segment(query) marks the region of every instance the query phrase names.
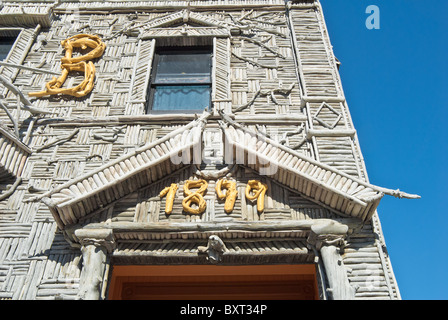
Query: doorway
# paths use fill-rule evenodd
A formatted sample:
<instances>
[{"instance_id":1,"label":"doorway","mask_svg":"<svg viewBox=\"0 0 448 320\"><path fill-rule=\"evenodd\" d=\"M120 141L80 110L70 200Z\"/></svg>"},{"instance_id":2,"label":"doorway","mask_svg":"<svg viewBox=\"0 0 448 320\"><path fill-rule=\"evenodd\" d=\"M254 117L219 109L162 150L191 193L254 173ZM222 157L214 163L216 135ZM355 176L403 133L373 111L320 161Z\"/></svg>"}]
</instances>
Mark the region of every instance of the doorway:
<instances>
[{"instance_id":1,"label":"doorway","mask_svg":"<svg viewBox=\"0 0 448 320\"><path fill-rule=\"evenodd\" d=\"M303 265L261 265L227 266L205 265L171 265L167 266L157 265L139 266L141 265L123 266L119 265L113 266L110 282L108 300L314 300L318 299L318 295L315 266L311 264Z\"/></svg>"}]
</instances>

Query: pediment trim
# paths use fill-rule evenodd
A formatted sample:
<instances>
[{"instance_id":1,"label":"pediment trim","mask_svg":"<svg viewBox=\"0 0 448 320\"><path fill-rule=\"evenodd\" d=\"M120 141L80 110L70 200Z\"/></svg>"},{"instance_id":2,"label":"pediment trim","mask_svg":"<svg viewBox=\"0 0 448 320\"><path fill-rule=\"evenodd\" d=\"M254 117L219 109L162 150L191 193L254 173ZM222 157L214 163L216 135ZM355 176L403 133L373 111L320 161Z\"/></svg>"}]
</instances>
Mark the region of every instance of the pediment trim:
<instances>
[{"instance_id":1,"label":"pediment trim","mask_svg":"<svg viewBox=\"0 0 448 320\"><path fill-rule=\"evenodd\" d=\"M265 136L250 130L233 120L227 115L221 112L221 116L224 121L220 121L221 128L224 133L227 153L225 157L226 163L233 163L242 164L251 168L262 175L266 175L284 185L298 192L308 199L344 217L350 217L357 218L363 221L369 221L375 213L380 201L385 194L400 198L416 199L420 196L376 186L308 157Z\"/></svg>"},{"instance_id":2,"label":"pediment trim","mask_svg":"<svg viewBox=\"0 0 448 320\"><path fill-rule=\"evenodd\" d=\"M74 225L81 219L103 210L109 205L131 193L160 179L183 166L200 161L194 158L199 154L193 150L201 145L203 128L210 114L205 111L202 116L197 119L165 136L115 160L109 162L100 167L66 183L40 196L39 199L49 207L60 229L64 229L67 225Z\"/></svg>"},{"instance_id":3,"label":"pediment trim","mask_svg":"<svg viewBox=\"0 0 448 320\"><path fill-rule=\"evenodd\" d=\"M157 18L149 22L142 28L140 38L143 39L148 39L161 37L190 36L205 36L226 37L230 36L230 30L228 26L221 21L206 16L200 13L190 11L189 9L184 9L175 13L159 18Z\"/></svg>"},{"instance_id":4,"label":"pediment trim","mask_svg":"<svg viewBox=\"0 0 448 320\"><path fill-rule=\"evenodd\" d=\"M154 19L147 24L144 29L158 28L167 27L180 23L195 23L201 25L205 27L210 27L225 28L227 26L220 21L206 16L200 13L190 11L189 9L184 9L177 12L164 17Z\"/></svg>"},{"instance_id":5,"label":"pediment trim","mask_svg":"<svg viewBox=\"0 0 448 320\"><path fill-rule=\"evenodd\" d=\"M100 222L68 227L65 231L67 238L75 247L89 243L107 246L110 252L114 250L124 251L129 245L133 246L136 242L153 247L158 244L177 243L198 243L203 246L212 237L217 237L226 245L230 243L260 241L265 242L298 241L303 242L305 247L309 240L315 240L316 236L336 234L344 238L360 226L359 219L339 218L337 219L314 219L287 221L253 221L203 222L199 224L192 222L152 223L122 222ZM307 253L307 250L300 252L290 250L290 254ZM237 254L245 254L242 252L233 252ZM144 256L141 251L137 255ZM195 251L193 257L198 255ZM117 254L123 256L122 252Z\"/></svg>"},{"instance_id":6,"label":"pediment trim","mask_svg":"<svg viewBox=\"0 0 448 320\"><path fill-rule=\"evenodd\" d=\"M0 148L1 152L0 157L0 178L7 177L20 177L27 159L31 154L32 150L16 137L7 127L0 123Z\"/></svg>"}]
</instances>

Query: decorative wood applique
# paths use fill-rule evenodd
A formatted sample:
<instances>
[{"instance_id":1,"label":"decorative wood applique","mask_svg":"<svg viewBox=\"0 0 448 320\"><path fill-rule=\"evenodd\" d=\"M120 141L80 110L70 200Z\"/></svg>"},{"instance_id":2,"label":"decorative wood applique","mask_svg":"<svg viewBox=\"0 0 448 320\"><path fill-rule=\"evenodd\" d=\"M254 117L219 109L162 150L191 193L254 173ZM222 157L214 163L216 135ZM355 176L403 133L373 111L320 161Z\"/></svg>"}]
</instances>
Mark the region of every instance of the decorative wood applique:
<instances>
[{"instance_id":1,"label":"decorative wood applique","mask_svg":"<svg viewBox=\"0 0 448 320\"><path fill-rule=\"evenodd\" d=\"M204 212L206 208L206 202L203 197L205 194L208 187L207 181L203 179L199 180L187 180L184 185L184 193L186 197L183 199L182 204L184 211L191 214L200 214ZM219 179L216 184L215 190L218 198L221 200L225 200L224 211L229 214L233 211L238 193L236 186L236 182L224 179ZM257 180L249 180L245 191L247 199L252 201L257 199L257 208L258 212L262 212L264 209L264 197L267 190L267 185ZM174 183L169 186L164 188L159 195L162 198L166 196L165 214L170 214L172 213L174 201L178 188L177 184ZM198 188L200 189L194 192L190 190L192 188ZM191 204L196 204L198 208L192 208ZM224 194L223 189L227 189Z\"/></svg>"},{"instance_id":2,"label":"decorative wood applique","mask_svg":"<svg viewBox=\"0 0 448 320\"><path fill-rule=\"evenodd\" d=\"M198 249L198 254L204 254L206 255L206 259L211 263L216 264L221 261L224 253L229 251L227 247L225 245L222 239L215 235L211 235L208 240L207 246L199 246Z\"/></svg>"},{"instance_id":3,"label":"decorative wood applique","mask_svg":"<svg viewBox=\"0 0 448 320\"><path fill-rule=\"evenodd\" d=\"M165 187L160 193L159 195L161 198L166 196L166 200L165 211L166 214L171 214L173 208L174 200L176 194L177 188L178 190L178 185L173 183L169 187Z\"/></svg>"},{"instance_id":4,"label":"decorative wood applique","mask_svg":"<svg viewBox=\"0 0 448 320\"><path fill-rule=\"evenodd\" d=\"M206 202L203 197L207 189L208 185L207 181L202 179L200 180L194 180L196 181L188 180L186 181L184 187L184 192L186 196L182 202L183 210L191 214L200 214L204 212L206 208ZM200 189L194 192L190 191L190 188L198 188ZM190 206L194 203L199 207L195 209Z\"/></svg>"},{"instance_id":5,"label":"decorative wood applique","mask_svg":"<svg viewBox=\"0 0 448 320\"><path fill-rule=\"evenodd\" d=\"M224 209L226 213L229 213L233 211L234 206L237 196L236 182L222 179L221 179L217 181L215 189L217 194L218 198L222 200L225 199L225 202ZM223 188L227 190L225 194L222 191Z\"/></svg>"},{"instance_id":6,"label":"decorative wood applique","mask_svg":"<svg viewBox=\"0 0 448 320\"><path fill-rule=\"evenodd\" d=\"M46 90L39 92L29 92L30 96L40 97L48 95L64 94L79 97L85 96L92 91L94 85L95 73L95 67L90 60L100 57L104 52L106 45L98 36L86 34L80 34L71 37L61 42L61 44L65 49L65 57L61 59L62 74L59 78L53 77L53 79L46 84ZM61 88L71 71L77 71L84 72L84 80L77 86L70 88ZM93 49L88 53L78 57L72 57L74 48L79 48L83 50L89 48Z\"/></svg>"},{"instance_id":7,"label":"decorative wood applique","mask_svg":"<svg viewBox=\"0 0 448 320\"><path fill-rule=\"evenodd\" d=\"M257 211L261 213L262 212L264 211L264 197L267 190L267 185L257 180L249 180L245 191L246 198L252 201L256 199L257 199ZM252 189L253 190L253 194L251 194Z\"/></svg>"}]
</instances>

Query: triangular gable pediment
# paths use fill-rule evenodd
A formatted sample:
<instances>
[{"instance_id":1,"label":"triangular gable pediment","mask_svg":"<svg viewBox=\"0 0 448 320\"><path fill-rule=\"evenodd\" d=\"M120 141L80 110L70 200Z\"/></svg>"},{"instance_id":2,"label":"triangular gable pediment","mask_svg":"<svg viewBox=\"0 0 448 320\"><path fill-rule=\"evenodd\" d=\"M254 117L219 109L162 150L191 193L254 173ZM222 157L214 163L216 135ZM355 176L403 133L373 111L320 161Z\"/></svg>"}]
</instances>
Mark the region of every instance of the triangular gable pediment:
<instances>
[{"instance_id":1,"label":"triangular gable pediment","mask_svg":"<svg viewBox=\"0 0 448 320\"><path fill-rule=\"evenodd\" d=\"M208 27L226 28L226 26L223 22L204 15L196 12L191 12L188 8L174 13L167 16L155 19L147 23L144 28L146 29L168 27L182 23Z\"/></svg>"},{"instance_id":2,"label":"triangular gable pediment","mask_svg":"<svg viewBox=\"0 0 448 320\"><path fill-rule=\"evenodd\" d=\"M339 216L327 209L309 200L294 190L285 187L275 180L266 176L262 176L250 168L238 166L225 174L207 178L207 173L198 170L194 164L182 168L156 181L129 194L116 202L108 215L112 222L117 221L131 223L157 223L218 222L241 221L249 222L260 221L274 221L327 218L326 219L338 218ZM193 181L203 179L208 183L204 197L207 202L204 212L197 214L193 214L184 210L182 203L186 196L184 192L185 185L189 181ZM215 189L220 178L236 182L237 197L231 211L226 213L225 206L225 200L219 198ZM257 180L267 185L267 191L264 197L264 209L261 213L257 209L257 201L246 199L245 194L247 183L252 180ZM174 183L177 187L172 204L172 209L169 213L165 212L168 202L167 197L160 197L160 192L166 187ZM194 203L192 206L197 207ZM208 172L216 171L217 169Z\"/></svg>"},{"instance_id":3,"label":"triangular gable pediment","mask_svg":"<svg viewBox=\"0 0 448 320\"><path fill-rule=\"evenodd\" d=\"M267 179L298 194L305 199L342 217L355 218L365 222L371 219L382 197L386 194L402 197L416 197L399 192L374 186L301 154L270 139L253 132L231 120L227 115L220 114L224 121L218 120L224 137L224 164L229 168L241 166L252 169L258 177L253 178L262 181ZM168 176L174 171L200 163L203 159L202 145L203 141L202 134L210 114L205 112L201 117L161 138L131 153L110 162L41 196L40 199L48 205L61 229L76 224L80 221L114 205L117 201ZM279 206L267 204L266 209L275 215L280 213ZM248 220L246 215L242 220ZM243 181L236 179L239 184Z\"/></svg>"},{"instance_id":4,"label":"triangular gable pediment","mask_svg":"<svg viewBox=\"0 0 448 320\"><path fill-rule=\"evenodd\" d=\"M181 167L200 160L192 158L198 153L193 150L201 145L202 137L202 131L209 113L205 113L201 117L161 138L117 159L110 162L78 178L72 180L45 194L40 197L49 207L58 225L62 229L69 225L73 225L86 217L103 210L123 197L160 179Z\"/></svg>"},{"instance_id":5,"label":"triangular gable pediment","mask_svg":"<svg viewBox=\"0 0 448 320\"><path fill-rule=\"evenodd\" d=\"M150 21L142 28L141 39L161 37L188 36L216 36L221 37L230 35L229 27L221 21L215 19L196 12L192 12L189 10L185 9L175 13Z\"/></svg>"},{"instance_id":6,"label":"triangular gable pediment","mask_svg":"<svg viewBox=\"0 0 448 320\"><path fill-rule=\"evenodd\" d=\"M370 220L375 213L381 199L386 194L401 198L415 199L420 196L405 193L398 190L392 190L376 186L356 178L311 158L307 157L288 147L284 146L269 138L249 130L236 122L221 112L223 119L220 124L225 136L226 151L226 162L243 164L253 169L263 175L267 175L289 188L295 190L308 199L344 217L356 218L365 221Z\"/></svg>"},{"instance_id":7,"label":"triangular gable pediment","mask_svg":"<svg viewBox=\"0 0 448 320\"><path fill-rule=\"evenodd\" d=\"M273 238L272 241L278 240L278 234L283 234L293 238L307 239L314 224L342 223L352 228L359 226L360 220L342 218L333 212L309 200L294 190L287 188L274 179L260 174L248 167L237 165L228 170L217 168L200 170L195 164L184 167L158 180L127 195L99 214L78 225L69 226L65 229L67 238L78 243L77 230L84 229L99 230L104 229L111 230L117 243L123 240L132 241L171 239L178 239L204 242L209 236L218 235L225 240L226 245L231 244L234 238ZM205 210L199 214L193 214L184 210L183 201L186 197L185 188L186 182L206 179L207 186L204 198L207 204ZM216 191L217 182L222 179L236 182L237 196L231 212L225 211L225 200L219 198ZM257 208L257 200L250 200L245 196L247 184L252 180L257 180L267 185L267 191L264 197L264 210L260 213ZM173 184L177 185L171 212L166 213L167 197L160 197L160 191ZM300 253L291 249L291 253Z\"/></svg>"},{"instance_id":8,"label":"triangular gable pediment","mask_svg":"<svg viewBox=\"0 0 448 320\"><path fill-rule=\"evenodd\" d=\"M266 137L258 135L242 128L230 125L223 128L227 145L232 146L229 150L226 161L234 161L238 163L242 163L263 175L267 175L289 188L296 191L314 202L343 216L354 217L364 220L369 220L375 211L384 193L374 189L368 183L361 183L348 175L302 155L289 148L280 145Z\"/></svg>"}]
</instances>

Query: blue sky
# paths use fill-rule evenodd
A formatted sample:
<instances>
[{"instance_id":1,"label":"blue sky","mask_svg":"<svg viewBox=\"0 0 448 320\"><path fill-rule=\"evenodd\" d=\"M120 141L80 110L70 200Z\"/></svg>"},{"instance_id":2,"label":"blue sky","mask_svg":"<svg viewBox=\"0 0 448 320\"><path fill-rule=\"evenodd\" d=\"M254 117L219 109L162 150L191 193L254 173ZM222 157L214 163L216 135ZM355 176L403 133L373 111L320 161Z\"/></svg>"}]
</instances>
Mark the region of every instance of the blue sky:
<instances>
[{"instance_id":1,"label":"blue sky","mask_svg":"<svg viewBox=\"0 0 448 320\"><path fill-rule=\"evenodd\" d=\"M448 247L446 242L448 183L447 167L448 81L448 20L446 16L448 9L448 0L423 1L415 0L321 0L326 22L335 54L341 62L340 73L345 94L357 133L365 160L370 182L376 185L422 195L420 200L397 199L389 196L384 197L378 209L384 235L402 297L406 300L448 299L447 287L448 283ZM370 5L376 5L380 10L380 29L369 30L365 23L368 16L365 9Z\"/></svg>"}]
</instances>

